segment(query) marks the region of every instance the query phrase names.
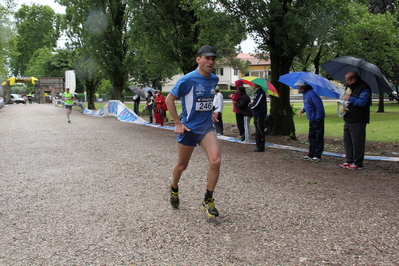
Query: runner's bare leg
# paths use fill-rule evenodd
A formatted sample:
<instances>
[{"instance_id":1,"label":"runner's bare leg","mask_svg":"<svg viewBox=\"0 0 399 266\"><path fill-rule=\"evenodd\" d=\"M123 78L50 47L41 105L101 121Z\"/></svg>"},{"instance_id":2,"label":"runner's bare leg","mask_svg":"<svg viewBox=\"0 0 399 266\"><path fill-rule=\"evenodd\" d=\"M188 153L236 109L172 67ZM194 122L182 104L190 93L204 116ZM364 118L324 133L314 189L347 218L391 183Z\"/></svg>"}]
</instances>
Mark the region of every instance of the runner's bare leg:
<instances>
[{"instance_id":1,"label":"runner's bare leg","mask_svg":"<svg viewBox=\"0 0 399 266\"><path fill-rule=\"evenodd\" d=\"M185 146L179 143L177 143L178 157L178 161L176 165L174 166L173 170L172 185L174 188L178 188L178 184L182 174L184 170L186 170L194 148L193 146Z\"/></svg>"},{"instance_id":2,"label":"runner's bare leg","mask_svg":"<svg viewBox=\"0 0 399 266\"><path fill-rule=\"evenodd\" d=\"M201 142L201 146L205 152L207 156L209 163L209 169L207 175L207 189L210 191L214 191L219 178L221 161L221 151L219 142L214 131L210 131Z\"/></svg>"}]
</instances>

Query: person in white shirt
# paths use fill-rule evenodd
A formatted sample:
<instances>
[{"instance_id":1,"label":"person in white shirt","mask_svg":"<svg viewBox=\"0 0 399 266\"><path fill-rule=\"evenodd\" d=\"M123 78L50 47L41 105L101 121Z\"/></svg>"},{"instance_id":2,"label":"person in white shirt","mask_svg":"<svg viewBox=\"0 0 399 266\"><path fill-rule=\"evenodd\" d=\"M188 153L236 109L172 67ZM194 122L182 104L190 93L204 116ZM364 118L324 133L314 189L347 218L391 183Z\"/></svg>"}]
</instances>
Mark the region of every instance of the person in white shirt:
<instances>
[{"instance_id":1,"label":"person in white shirt","mask_svg":"<svg viewBox=\"0 0 399 266\"><path fill-rule=\"evenodd\" d=\"M214 122L214 124L216 128L216 133L219 135L223 135L223 125L222 114L224 105L223 104L223 95L219 92L219 88L217 86L215 90L215 95L213 101L214 113L217 118L218 122Z\"/></svg>"}]
</instances>

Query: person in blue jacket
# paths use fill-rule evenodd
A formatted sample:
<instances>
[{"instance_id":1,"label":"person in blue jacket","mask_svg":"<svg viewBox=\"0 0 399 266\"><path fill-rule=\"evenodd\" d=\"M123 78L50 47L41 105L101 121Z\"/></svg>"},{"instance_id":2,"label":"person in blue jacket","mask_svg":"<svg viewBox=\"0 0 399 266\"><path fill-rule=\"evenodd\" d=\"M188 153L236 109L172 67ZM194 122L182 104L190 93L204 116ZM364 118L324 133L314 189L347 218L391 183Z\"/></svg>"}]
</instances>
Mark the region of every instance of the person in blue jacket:
<instances>
[{"instance_id":1,"label":"person in blue jacket","mask_svg":"<svg viewBox=\"0 0 399 266\"><path fill-rule=\"evenodd\" d=\"M302 80L298 80L295 85L298 87L299 91L303 93L303 100L304 106L299 112L300 116L305 112L309 121L309 130L308 134L309 146L308 154L300 158L303 160L308 160L314 162L320 162L321 158L324 148L324 124L325 112L323 103L319 96L314 92L312 87L308 84Z\"/></svg>"}]
</instances>

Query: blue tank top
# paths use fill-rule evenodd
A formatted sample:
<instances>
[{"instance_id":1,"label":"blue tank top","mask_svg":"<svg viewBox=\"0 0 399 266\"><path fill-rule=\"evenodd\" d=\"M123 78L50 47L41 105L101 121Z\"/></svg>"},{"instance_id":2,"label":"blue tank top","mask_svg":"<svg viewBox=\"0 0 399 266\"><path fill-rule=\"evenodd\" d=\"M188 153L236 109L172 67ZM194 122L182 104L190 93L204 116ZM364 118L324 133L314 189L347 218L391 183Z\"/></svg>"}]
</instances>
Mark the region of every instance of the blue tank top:
<instances>
[{"instance_id":1,"label":"blue tank top","mask_svg":"<svg viewBox=\"0 0 399 266\"><path fill-rule=\"evenodd\" d=\"M201 75L197 69L180 78L170 92L174 96L181 99L182 109L182 117L181 122L194 133L199 134L204 134L210 130L213 126L212 116L213 112L213 100L215 93L215 89L218 83L219 79L216 75L212 73L207 77Z\"/></svg>"}]
</instances>

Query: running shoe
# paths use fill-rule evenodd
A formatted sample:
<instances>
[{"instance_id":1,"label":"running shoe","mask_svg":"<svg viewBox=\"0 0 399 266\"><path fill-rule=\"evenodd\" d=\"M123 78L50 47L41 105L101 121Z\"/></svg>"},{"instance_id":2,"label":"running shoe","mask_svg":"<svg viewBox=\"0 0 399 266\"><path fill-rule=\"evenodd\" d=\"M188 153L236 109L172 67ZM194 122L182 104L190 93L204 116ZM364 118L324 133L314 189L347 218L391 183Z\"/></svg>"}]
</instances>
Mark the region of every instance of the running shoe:
<instances>
[{"instance_id":1,"label":"running shoe","mask_svg":"<svg viewBox=\"0 0 399 266\"><path fill-rule=\"evenodd\" d=\"M309 160L313 159L312 158L306 155L304 156L303 157L302 155L301 160L305 160L305 161Z\"/></svg>"},{"instance_id":2,"label":"running shoe","mask_svg":"<svg viewBox=\"0 0 399 266\"><path fill-rule=\"evenodd\" d=\"M202 204L201 209L207 212L207 215L210 217L215 217L219 216L219 213L215 206L214 202L214 198L210 198L206 200L204 199L202 202Z\"/></svg>"},{"instance_id":3,"label":"running shoe","mask_svg":"<svg viewBox=\"0 0 399 266\"><path fill-rule=\"evenodd\" d=\"M172 186L170 183L169 187L170 197L170 205L175 209L177 209L179 206L179 199L178 194L180 193L176 192L173 192L172 190Z\"/></svg>"}]
</instances>

